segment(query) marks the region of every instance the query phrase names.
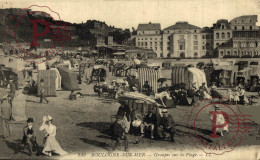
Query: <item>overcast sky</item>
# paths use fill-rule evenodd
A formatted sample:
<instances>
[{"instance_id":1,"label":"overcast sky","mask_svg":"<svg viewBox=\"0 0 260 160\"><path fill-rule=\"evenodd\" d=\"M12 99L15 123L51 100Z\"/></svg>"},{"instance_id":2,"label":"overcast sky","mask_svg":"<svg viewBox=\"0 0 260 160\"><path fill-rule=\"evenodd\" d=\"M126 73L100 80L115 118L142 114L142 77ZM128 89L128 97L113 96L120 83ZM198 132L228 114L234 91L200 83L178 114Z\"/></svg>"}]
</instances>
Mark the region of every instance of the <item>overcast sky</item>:
<instances>
[{"instance_id":1,"label":"overcast sky","mask_svg":"<svg viewBox=\"0 0 260 160\"><path fill-rule=\"evenodd\" d=\"M150 21L154 23L161 23L162 29L174 24L178 21L187 21L191 24L201 27L207 26L211 27L218 19L228 19L229 21L234 18L243 15L251 15L256 14L260 18L260 0L25 0L27 1L19 0L7 0L7 2L2 3L1 8L26 8L34 4L50 7L53 10L59 13L61 19L65 21L78 23L85 22L89 19L94 19L104 21L109 25L114 25L115 27L126 28L137 28L139 23L149 23ZM257 25L260 25L259 21Z\"/></svg>"}]
</instances>

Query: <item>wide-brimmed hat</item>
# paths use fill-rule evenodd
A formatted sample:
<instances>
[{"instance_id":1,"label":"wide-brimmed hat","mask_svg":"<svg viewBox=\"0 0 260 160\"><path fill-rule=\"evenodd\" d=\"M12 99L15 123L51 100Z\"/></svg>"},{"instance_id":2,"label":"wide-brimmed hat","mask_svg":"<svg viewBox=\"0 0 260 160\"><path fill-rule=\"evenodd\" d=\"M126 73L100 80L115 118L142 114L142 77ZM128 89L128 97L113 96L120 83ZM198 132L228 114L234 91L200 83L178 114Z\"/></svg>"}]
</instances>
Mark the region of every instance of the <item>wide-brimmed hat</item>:
<instances>
[{"instance_id":1,"label":"wide-brimmed hat","mask_svg":"<svg viewBox=\"0 0 260 160\"><path fill-rule=\"evenodd\" d=\"M33 118L28 118L27 121L27 123L30 123L34 122Z\"/></svg>"},{"instance_id":2,"label":"wide-brimmed hat","mask_svg":"<svg viewBox=\"0 0 260 160\"><path fill-rule=\"evenodd\" d=\"M168 113L168 110L166 109L162 109L162 113Z\"/></svg>"},{"instance_id":3,"label":"wide-brimmed hat","mask_svg":"<svg viewBox=\"0 0 260 160\"><path fill-rule=\"evenodd\" d=\"M48 122L49 121L53 119L52 118L49 114L46 118Z\"/></svg>"}]
</instances>

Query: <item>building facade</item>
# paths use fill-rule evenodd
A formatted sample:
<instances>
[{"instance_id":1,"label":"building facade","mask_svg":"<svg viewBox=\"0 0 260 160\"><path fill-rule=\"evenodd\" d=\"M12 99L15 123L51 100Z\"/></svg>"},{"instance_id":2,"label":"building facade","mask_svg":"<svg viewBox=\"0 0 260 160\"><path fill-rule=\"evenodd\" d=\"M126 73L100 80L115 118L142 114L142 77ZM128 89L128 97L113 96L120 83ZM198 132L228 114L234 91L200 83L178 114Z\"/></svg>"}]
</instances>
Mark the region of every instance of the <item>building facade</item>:
<instances>
[{"instance_id":1,"label":"building facade","mask_svg":"<svg viewBox=\"0 0 260 160\"><path fill-rule=\"evenodd\" d=\"M232 37L232 30L228 21L229 20L223 19L219 20L218 20L216 24L213 24L214 40L214 49L217 49L220 45L230 43L230 41Z\"/></svg>"},{"instance_id":2,"label":"building facade","mask_svg":"<svg viewBox=\"0 0 260 160\"><path fill-rule=\"evenodd\" d=\"M257 15L250 15L248 16L243 16L235 18L234 19L230 21L230 25L233 30L232 33L233 37L230 42L230 43L225 45L219 46L218 51L219 57L248 57L248 58L252 57L256 57L260 56L260 31L259 26L256 26L257 19Z\"/></svg>"},{"instance_id":3,"label":"building facade","mask_svg":"<svg viewBox=\"0 0 260 160\"><path fill-rule=\"evenodd\" d=\"M185 58L194 58L201 57L202 49L202 39L200 31L202 29L198 27L190 24L187 22L177 22L176 24L168 27L163 30L163 57L171 57L178 58L176 57Z\"/></svg>"},{"instance_id":4,"label":"building facade","mask_svg":"<svg viewBox=\"0 0 260 160\"><path fill-rule=\"evenodd\" d=\"M114 44L113 40L113 36L108 36L108 45L111 46Z\"/></svg>"},{"instance_id":5,"label":"building facade","mask_svg":"<svg viewBox=\"0 0 260 160\"><path fill-rule=\"evenodd\" d=\"M259 30L259 26L256 26L257 21L258 23L257 16L258 15L245 15L247 16L243 16L237 17L231 20L230 23L231 29L235 31L238 30Z\"/></svg>"},{"instance_id":6,"label":"building facade","mask_svg":"<svg viewBox=\"0 0 260 160\"><path fill-rule=\"evenodd\" d=\"M137 47L145 49L152 49L157 55L157 57L161 57L162 55L162 40L161 27L159 23L149 23L147 24L139 24L137 30L137 35L135 35L136 44L136 48Z\"/></svg>"},{"instance_id":7,"label":"building facade","mask_svg":"<svg viewBox=\"0 0 260 160\"><path fill-rule=\"evenodd\" d=\"M97 41L96 46L99 47L100 46L104 46L105 44L105 38L101 36L100 35L97 39Z\"/></svg>"},{"instance_id":8,"label":"building facade","mask_svg":"<svg viewBox=\"0 0 260 160\"><path fill-rule=\"evenodd\" d=\"M162 30L160 24L158 23L139 24L137 30L137 35L132 36L135 40L135 46L140 48L147 49L152 49L157 55L157 57L187 58L212 57L219 56L217 57L222 58L226 56L231 56L244 57L242 56L255 57L260 56L260 27L255 24L259 21L257 19L257 15L247 15L243 16L237 17L229 21L225 19L220 19L214 24L212 28L206 27L202 28L192 25L187 22L179 22Z\"/></svg>"}]
</instances>

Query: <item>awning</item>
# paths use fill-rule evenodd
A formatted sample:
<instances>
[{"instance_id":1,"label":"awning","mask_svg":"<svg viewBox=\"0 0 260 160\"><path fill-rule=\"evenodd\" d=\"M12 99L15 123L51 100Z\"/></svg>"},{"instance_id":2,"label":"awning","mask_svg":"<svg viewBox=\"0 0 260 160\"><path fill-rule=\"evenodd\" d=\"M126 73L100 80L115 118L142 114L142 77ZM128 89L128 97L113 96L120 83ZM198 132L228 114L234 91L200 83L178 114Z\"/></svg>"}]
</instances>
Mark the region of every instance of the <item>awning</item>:
<instances>
[{"instance_id":1,"label":"awning","mask_svg":"<svg viewBox=\"0 0 260 160\"><path fill-rule=\"evenodd\" d=\"M113 53L113 55L125 55L125 52L115 52L117 53Z\"/></svg>"},{"instance_id":2,"label":"awning","mask_svg":"<svg viewBox=\"0 0 260 160\"><path fill-rule=\"evenodd\" d=\"M218 70L229 70L236 71L238 67L237 66L227 65L217 65L213 67L215 68L213 69Z\"/></svg>"},{"instance_id":3,"label":"awning","mask_svg":"<svg viewBox=\"0 0 260 160\"><path fill-rule=\"evenodd\" d=\"M104 66L102 65L94 65L93 68L96 69L104 68Z\"/></svg>"}]
</instances>

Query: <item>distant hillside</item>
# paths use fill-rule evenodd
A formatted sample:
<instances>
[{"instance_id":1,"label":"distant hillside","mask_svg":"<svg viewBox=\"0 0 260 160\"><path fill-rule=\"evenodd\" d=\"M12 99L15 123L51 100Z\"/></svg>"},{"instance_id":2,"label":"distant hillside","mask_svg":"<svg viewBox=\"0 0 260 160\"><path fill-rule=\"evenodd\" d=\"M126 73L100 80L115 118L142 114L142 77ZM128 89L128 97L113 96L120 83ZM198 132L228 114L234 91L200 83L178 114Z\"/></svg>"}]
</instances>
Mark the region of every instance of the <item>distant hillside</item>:
<instances>
[{"instance_id":1,"label":"distant hillside","mask_svg":"<svg viewBox=\"0 0 260 160\"><path fill-rule=\"evenodd\" d=\"M84 23L78 24L72 24L68 22L62 21L56 21L59 23L68 24L74 28L72 35L78 36L78 40L72 40L75 42L67 42L64 44L70 46L74 44L76 45L80 44L84 45L95 46L97 41L97 38L101 37L105 38L110 35L114 37L114 41L120 45L126 39L130 37L130 29L123 30L120 28L116 28L113 26L109 26L104 22L99 21L95 20L88 20ZM45 19L48 23L53 24L54 22L49 18L39 14L36 15L32 14L24 18L19 22L19 25L16 31L18 40L24 42L32 42L32 35L33 35L32 31L33 25L30 21L32 19ZM0 9L0 34L1 32L0 41L5 42L10 41L7 33L13 17L20 9ZM39 33L44 32L45 28L43 24L39 23L37 25L37 32ZM49 34L48 36L44 36L38 37L39 41L49 38ZM14 21L15 23L19 20L15 17Z\"/></svg>"}]
</instances>

